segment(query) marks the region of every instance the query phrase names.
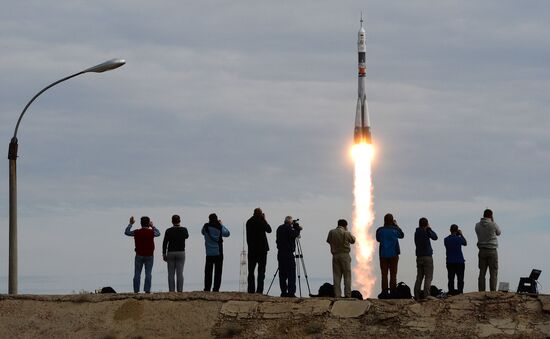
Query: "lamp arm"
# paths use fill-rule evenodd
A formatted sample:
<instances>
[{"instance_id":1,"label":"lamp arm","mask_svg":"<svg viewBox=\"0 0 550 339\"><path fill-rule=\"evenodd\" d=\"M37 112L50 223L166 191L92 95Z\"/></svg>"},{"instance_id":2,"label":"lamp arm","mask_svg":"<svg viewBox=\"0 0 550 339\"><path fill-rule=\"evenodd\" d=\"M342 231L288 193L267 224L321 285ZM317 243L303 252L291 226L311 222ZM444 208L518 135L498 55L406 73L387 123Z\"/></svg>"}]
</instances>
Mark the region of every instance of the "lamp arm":
<instances>
[{"instance_id":1,"label":"lamp arm","mask_svg":"<svg viewBox=\"0 0 550 339\"><path fill-rule=\"evenodd\" d=\"M56 81L47 86L40 91L27 103L19 117L15 128L13 138L16 138L19 126L23 116L27 110L30 105L44 92L50 88L60 83L65 81L82 74L87 72L83 71L82 71L66 77Z\"/></svg>"},{"instance_id":2,"label":"lamp arm","mask_svg":"<svg viewBox=\"0 0 550 339\"><path fill-rule=\"evenodd\" d=\"M44 92L50 88L60 83L82 74L88 71L82 71L66 77L56 81L47 86L37 93L26 105L23 110L18 119L15 127L13 136L10 142L8 155L8 159L12 160L16 160L17 156L17 151L18 147L17 142L17 134L19 127L21 121L25 113L30 105Z\"/></svg>"}]
</instances>

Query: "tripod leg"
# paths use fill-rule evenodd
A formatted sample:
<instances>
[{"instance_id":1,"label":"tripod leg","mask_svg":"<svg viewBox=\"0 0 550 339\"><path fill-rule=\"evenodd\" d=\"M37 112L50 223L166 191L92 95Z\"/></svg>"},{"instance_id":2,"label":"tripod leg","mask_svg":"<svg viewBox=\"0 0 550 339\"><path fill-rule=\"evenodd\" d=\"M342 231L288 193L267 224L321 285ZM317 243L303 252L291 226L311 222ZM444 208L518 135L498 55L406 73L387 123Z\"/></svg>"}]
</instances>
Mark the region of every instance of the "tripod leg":
<instances>
[{"instance_id":1,"label":"tripod leg","mask_svg":"<svg viewBox=\"0 0 550 339\"><path fill-rule=\"evenodd\" d=\"M266 295L269 295L269 293L275 278L277 275L279 271L279 269L278 267L274 275L273 276L272 280L267 291Z\"/></svg>"},{"instance_id":2,"label":"tripod leg","mask_svg":"<svg viewBox=\"0 0 550 339\"><path fill-rule=\"evenodd\" d=\"M300 273L299 258L300 257L296 256L295 263L297 275L298 280L299 294L300 298L302 297L301 286L301 277Z\"/></svg>"},{"instance_id":3,"label":"tripod leg","mask_svg":"<svg viewBox=\"0 0 550 339\"><path fill-rule=\"evenodd\" d=\"M299 251L301 260L301 262L303 269L306 282L308 289L309 294L311 297L311 291L309 283L308 276L304 260L301 244L298 238L297 245L298 245L297 247Z\"/></svg>"}]
</instances>

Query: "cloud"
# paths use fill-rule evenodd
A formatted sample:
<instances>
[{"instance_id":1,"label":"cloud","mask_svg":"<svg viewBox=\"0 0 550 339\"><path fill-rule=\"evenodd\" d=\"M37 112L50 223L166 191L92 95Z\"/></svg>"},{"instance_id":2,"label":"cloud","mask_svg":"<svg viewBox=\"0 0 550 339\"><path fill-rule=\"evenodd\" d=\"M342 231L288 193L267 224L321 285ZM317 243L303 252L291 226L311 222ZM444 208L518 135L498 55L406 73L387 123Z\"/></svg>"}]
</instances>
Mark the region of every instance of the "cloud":
<instances>
[{"instance_id":1,"label":"cloud","mask_svg":"<svg viewBox=\"0 0 550 339\"><path fill-rule=\"evenodd\" d=\"M239 224L255 205L266 205L284 217L295 206L293 213L315 224L331 225L332 221L351 212L351 163L348 155L356 101L356 33L360 9L365 10L368 53L368 100L377 155L374 174L376 206L379 216L389 209L412 226L422 214L444 226L452 220L470 224L485 206L494 206L503 216L502 225L517 225L529 219L524 232L537 236L544 224L549 185L545 172L550 165L548 104L549 81L546 4L491 1L480 3L446 2L369 2L368 7L355 1L334 2L171 2L124 1L84 3L58 2L55 6L36 1L12 3L0 15L3 52L0 58L0 132L6 148L18 115L32 95L54 80L114 57L126 58L127 65L110 73L84 75L49 90L31 106L22 123L19 136L20 156L18 160L20 222L35 231L41 222L62 224L61 232L76 224L81 229L93 229L97 221L91 212L105 211L102 219L117 226L132 211L148 209L169 213L179 205L198 220L208 210L223 206L232 224ZM324 234L307 246L323 259ZM7 218L7 193L0 196L0 217ZM51 272L65 272L71 261L62 259ZM322 275L324 264L315 263L314 273ZM7 179L7 166L0 166L0 176ZM115 256L114 248L105 255ZM126 264L116 261L117 269Z\"/></svg>"}]
</instances>

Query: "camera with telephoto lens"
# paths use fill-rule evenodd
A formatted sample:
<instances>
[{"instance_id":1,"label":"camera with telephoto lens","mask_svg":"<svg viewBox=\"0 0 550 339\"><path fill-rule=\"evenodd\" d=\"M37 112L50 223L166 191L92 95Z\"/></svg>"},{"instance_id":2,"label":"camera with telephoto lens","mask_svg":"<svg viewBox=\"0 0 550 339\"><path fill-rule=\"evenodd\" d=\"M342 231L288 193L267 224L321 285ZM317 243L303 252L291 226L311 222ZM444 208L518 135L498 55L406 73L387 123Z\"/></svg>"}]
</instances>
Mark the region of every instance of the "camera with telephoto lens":
<instances>
[{"instance_id":1,"label":"camera with telephoto lens","mask_svg":"<svg viewBox=\"0 0 550 339\"><path fill-rule=\"evenodd\" d=\"M301 219L295 219L293 220L292 221L292 225L294 228L301 229L301 227L298 221Z\"/></svg>"}]
</instances>

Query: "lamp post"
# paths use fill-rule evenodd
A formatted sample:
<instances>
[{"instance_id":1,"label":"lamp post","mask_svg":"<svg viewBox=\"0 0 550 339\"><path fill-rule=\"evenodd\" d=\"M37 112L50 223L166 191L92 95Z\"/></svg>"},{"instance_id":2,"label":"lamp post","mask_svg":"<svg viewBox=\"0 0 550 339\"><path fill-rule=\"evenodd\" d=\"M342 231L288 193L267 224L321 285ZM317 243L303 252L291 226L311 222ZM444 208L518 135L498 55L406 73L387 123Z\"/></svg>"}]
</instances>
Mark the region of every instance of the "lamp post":
<instances>
[{"instance_id":1,"label":"lamp post","mask_svg":"<svg viewBox=\"0 0 550 339\"><path fill-rule=\"evenodd\" d=\"M18 154L18 145L17 134L21 120L28 108L34 101L37 97L50 88L60 83L82 74L92 72L99 73L115 69L125 64L125 60L121 59L112 59L56 81L45 87L39 92L27 103L19 117L15 128L14 133L9 145L8 160L9 158L9 277L8 294L18 294L18 267L17 234L17 172L16 161Z\"/></svg>"}]
</instances>

